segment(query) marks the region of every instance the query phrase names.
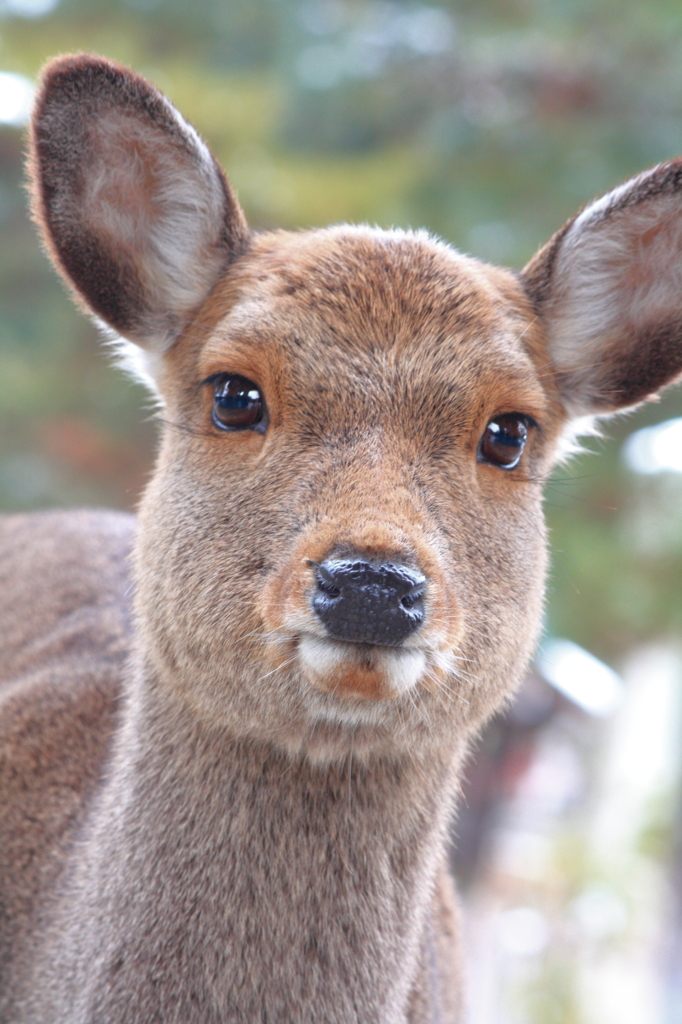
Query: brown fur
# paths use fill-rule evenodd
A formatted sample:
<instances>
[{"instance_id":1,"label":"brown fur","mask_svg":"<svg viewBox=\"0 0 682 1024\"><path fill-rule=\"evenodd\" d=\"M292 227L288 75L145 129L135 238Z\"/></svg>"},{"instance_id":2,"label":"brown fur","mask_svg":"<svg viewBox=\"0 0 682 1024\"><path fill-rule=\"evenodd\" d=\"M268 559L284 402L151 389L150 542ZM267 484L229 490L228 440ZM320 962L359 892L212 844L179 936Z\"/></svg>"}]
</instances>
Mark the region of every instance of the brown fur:
<instances>
[{"instance_id":1,"label":"brown fur","mask_svg":"<svg viewBox=\"0 0 682 1024\"><path fill-rule=\"evenodd\" d=\"M595 304L594 340L568 345L566 319L587 279L563 241L582 229L576 220L519 277L478 263L423 235L347 228L248 236L228 184L197 138L147 82L99 58L76 57L49 65L34 117L34 210L57 266L90 309L144 349L166 409L159 458L139 512L131 575L136 588L131 626L127 555L129 520L95 513L8 520L0 532L0 577L5 615L1 782L7 794L0 836L3 921L0 1021L24 1024L283 1022L417 1024L461 1021L457 915L444 858L460 763L473 732L513 691L533 648L541 610L545 555L540 486L552 466L571 402L622 405L672 380L682 367L679 322L639 303L617 339ZM315 566L332 555L398 562L427 576L424 624L396 647L331 640L311 605ZM213 425L211 375L237 373L256 383L267 403L267 427L226 433ZM479 456L488 423L509 412L530 417L529 441L517 468L505 470ZM657 198L638 179L586 233L651 232L638 210ZM622 274L650 281L630 243ZM665 201L680 185L667 174Z\"/></svg>"}]
</instances>

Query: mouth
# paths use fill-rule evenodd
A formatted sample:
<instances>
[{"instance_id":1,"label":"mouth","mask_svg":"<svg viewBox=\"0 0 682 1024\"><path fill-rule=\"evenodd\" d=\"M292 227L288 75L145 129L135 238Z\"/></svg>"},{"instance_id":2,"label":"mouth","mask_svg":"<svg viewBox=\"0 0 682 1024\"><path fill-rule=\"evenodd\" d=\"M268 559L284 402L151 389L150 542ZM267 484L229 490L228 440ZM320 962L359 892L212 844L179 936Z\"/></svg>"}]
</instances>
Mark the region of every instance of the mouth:
<instances>
[{"instance_id":1,"label":"mouth","mask_svg":"<svg viewBox=\"0 0 682 1024\"><path fill-rule=\"evenodd\" d=\"M388 646L355 643L303 633L298 642L298 658L302 673L314 688L325 693L350 700L375 701L395 699L415 688L425 675L427 663L425 651L417 647Z\"/></svg>"}]
</instances>

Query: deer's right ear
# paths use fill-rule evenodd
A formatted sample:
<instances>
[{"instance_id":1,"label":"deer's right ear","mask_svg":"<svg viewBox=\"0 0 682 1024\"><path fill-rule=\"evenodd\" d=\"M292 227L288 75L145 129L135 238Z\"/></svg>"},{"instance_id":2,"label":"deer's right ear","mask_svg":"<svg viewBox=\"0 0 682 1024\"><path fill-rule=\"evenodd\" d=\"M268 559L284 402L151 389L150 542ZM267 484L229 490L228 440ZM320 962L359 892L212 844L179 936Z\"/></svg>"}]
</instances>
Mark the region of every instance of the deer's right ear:
<instances>
[{"instance_id":1,"label":"deer's right ear","mask_svg":"<svg viewBox=\"0 0 682 1024\"><path fill-rule=\"evenodd\" d=\"M168 348L212 288L223 269L245 248L248 232L244 216L218 164L195 131L151 84L128 70L98 57L82 55L57 58L45 69L32 120L30 167L34 213L56 266L89 309L122 336L158 353Z\"/></svg>"},{"instance_id":2,"label":"deer's right ear","mask_svg":"<svg viewBox=\"0 0 682 1024\"><path fill-rule=\"evenodd\" d=\"M522 279L546 330L550 365L544 368L545 375L552 370L567 411L574 416L611 413L634 405L671 383L682 373L682 157L642 173L591 204L559 231L525 268Z\"/></svg>"}]
</instances>

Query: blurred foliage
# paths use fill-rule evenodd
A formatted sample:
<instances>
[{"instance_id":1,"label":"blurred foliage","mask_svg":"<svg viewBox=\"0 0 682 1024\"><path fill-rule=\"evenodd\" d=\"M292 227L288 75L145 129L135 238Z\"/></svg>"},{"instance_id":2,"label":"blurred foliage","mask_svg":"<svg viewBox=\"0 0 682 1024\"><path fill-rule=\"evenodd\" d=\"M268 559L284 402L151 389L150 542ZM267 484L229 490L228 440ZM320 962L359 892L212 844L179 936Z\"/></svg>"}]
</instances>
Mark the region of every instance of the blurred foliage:
<instances>
[{"instance_id":1,"label":"blurred foliage","mask_svg":"<svg viewBox=\"0 0 682 1024\"><path fill-rule=\"evenodd\" d=\"M34 78L43 60L58 52L92 50L129 64L159 85L201 131L229 171L251 221L256 226L302 227L343 220L427 227L481 258L519 267L576 208L631 174L682 151L682 7L674 0L471 0L427 5L405 0L97 0L0 0L0 69ZM27 215L21 183L22 139L20 129L0 128L0 505L7 509L76 503L133 506L151 465L154 433L140 390L112 371L89 323L71 306L39 248ZM547 506L555 551L548 601L548 628L577 641L615 665L639 641L682 635L682 475L635 478L618 457L623 439L637 426L682 413L680 390L605 428L612 440L591 443L600 455L576 458L550 483Z\"/></svg>"}]
</instances>

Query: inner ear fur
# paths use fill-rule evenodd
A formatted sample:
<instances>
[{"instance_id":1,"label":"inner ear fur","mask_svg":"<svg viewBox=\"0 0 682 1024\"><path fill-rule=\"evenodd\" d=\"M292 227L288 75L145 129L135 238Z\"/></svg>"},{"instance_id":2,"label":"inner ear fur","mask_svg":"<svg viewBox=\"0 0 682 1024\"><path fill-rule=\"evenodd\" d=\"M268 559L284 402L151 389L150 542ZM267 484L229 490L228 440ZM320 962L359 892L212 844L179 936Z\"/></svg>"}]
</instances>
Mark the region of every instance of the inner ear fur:
<instances>
[{"instance_id":1,"label":"inner ear fur","mask_svg":"<svg viewBox=\"0 0 682 1024\"><path fill-rule=\"evenodd\" d=\"M248 233L245 218L220 167L196 132L150 83L125 68L98 57L81 55L60 57L45 67L31 123L29 167L34 215L57 268L87 307L120 335L152 349L163 350L170 345L198 305L206 298L223 269L245 249Z\"/></svg>"},{"instance_id":2,"label":"inner ear fur","mask_svg":"<svg viewBox=\"0 0 682 1024\"><path fill-rule=\"evenodd\" d=\"M546 328L549 354L567 410L575 416L612 412L636 404L674 380L682 371L682 157L642 173L591 204L565 225L529 263L521 278Z\"/></svg>"}]
</instances>

